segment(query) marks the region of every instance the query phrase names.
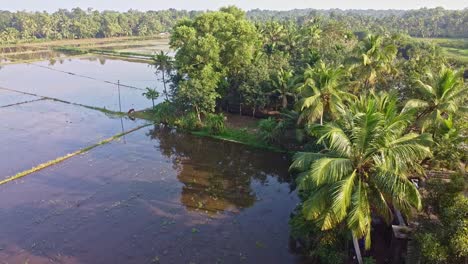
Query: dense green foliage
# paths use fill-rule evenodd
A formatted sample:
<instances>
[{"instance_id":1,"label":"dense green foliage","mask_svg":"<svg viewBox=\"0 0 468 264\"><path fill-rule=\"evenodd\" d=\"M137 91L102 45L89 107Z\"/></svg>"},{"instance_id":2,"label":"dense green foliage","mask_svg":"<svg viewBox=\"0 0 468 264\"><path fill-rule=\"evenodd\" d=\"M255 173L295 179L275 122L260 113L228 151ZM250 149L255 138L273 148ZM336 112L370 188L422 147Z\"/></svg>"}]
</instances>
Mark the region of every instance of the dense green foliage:
<instances>
[{"instance_id":1,"label":"dense green foliage","mask_svg":"<svg viewBox=\"0 0 468 264\"><path fill-rule=\"evenodd\" d=\"M344 221L357 238L366 236L366 246L370 247L371 211L381 216L389 225L392 219L392 207L397 209L408 215L413 208L421 209L421 201L418 191L408 178L422 172L422 168L418 162L432 155L428 147L431 142L431 136L423 134L407 133L406 129L411 120L408 115L398 112L396 105L396 97L385 95L379 96L371 95L366 97L362 97L351 105L337 121L322 125L311 125L307 130L319 138L318 143L324 142L327 148L320 153L300 152L296 154L291 168L300 171L299 182L299 190L310 193L304 203L303 211L307 219L316 221L323 231L332 229Z\"/></svg>"},{"instance_id":2,"label":"dense green foliage","mask_svg":"<svg viewBox=\"0 0 468 264\"><path fill-rule=\"evenodd\" d=\"M44 12L28 12L20 11L16 12L0 11L0 43L13 43L20 40L29 41L36 39L64 39L127 36L147 36L170 31L175 24L181 19L194 17L203 12L168 9L168 10L143 12L132 10L122 13L111 11L100 12L92 9L84 10L76 8L70 10L61 9L51 14ZM246 13L249 20L263 22L272 20L297 22L302 25L311 19L318 19L325 22L335 21L354 31L381 33L386 32L407 34L417 37L451 37L468 38L468 10L446 10L442 8L424 9L406 11L400 10L319 10L309 9L285 11L252 10ZM241 17L243 12L236 12L234 16Z\"/></svg>"},{"instance_id":3,"label":"dense green foliage","mask_svg":"<svg viewBox=\"0 0 468 264\"><path fill-rule=\"evenodd\" d=\"M225 116L222 114L214 114L210 113L205 116L205 125L208 130L211 134L217 135L222 133L226 131L225 124Z\"/></svg>"},{"instance_id":4,"label":"dense green foliage","mask_svg":"<svg viewBox=\"0 0 468 264\"><path fill-rule=\"evenodd\" d=\"M363 31L379 33L386 31L393 33L405 33L417 37L468 37L468 30L467 26L468 20L468 9L460 10L446 10L440 7L430 9L424 8L416 10L343 10L336 9L328 10L319 10L309 9L282 11L252 10L248 12L248 17L255 21L284 20L289 20L306 21L312 17L319 17L324 20L335 20L347 25L354 31Z\"/></svg>"},{"instance_id":5,"label":"dense green foliage","mask_svg":"<svg viewBox=\"0 0 468 264\"><path fill-rule=\"evenodd\" d=\"M198 12L192 11L191 12L174 10L154 11L143 12L132 10L122 13L111 11L106 11L100 12L92 9L84 10L77 8L70 10L61 9L51 14L44 12L26 12L20 11L16 12L0 11L0 43L13 43L19 40L30 41L36 39L64 39L87 38L95 38L125 36L145 36L154 35L163 32L168 32L179 19L195 16Z\"/></svg>"},{"instance_id":6,"label":"dense green foliage","mask_svg":"<svg viewBox=\"0 0 468 264\"><path fill-rule=\"evenodd\" d=\"M176 53L171 72L171 88L169 99L180 114L175 123L179 128L206 133L224 135L221 116L215 115L216 110L268 117L260 121L256 131L259 141L284 146L288 132L294 131L300 140L297 147L302 150L294 156L291 168L296 174L301 201L291 222L296 237L301 240L308 254L324 261L344 258L335 251L345 250L342 240L351 237L365 240L366 249L371 246L372 218L379 217L389 225L398 210L407 219L423 208L419 190L411 180L424 177L426 169L459 169L460 164L466 164L466 107L468 97L467 88L460 70L454 69L460 65L445 58L439 48L400 34L362 34L353 32L351 28L334 20L311 19L302 23L269 21L255 24L246 19L243 11L233 7L226 7L217 12L204 13L193 19L182 20L174 27L170 42Z\"/></svg>"},{"instance_id":7,"label":"dense green foliage","mask_svg":"<svg viewBox=\"0 0 468 264\"><path fill-rule=\"evenodd\" d=\"M463 263L468 256L468 200L464 194L466 184L466 180L460 175L454 175L450 182L444 182L440 179L433 179L427 182L427 198L424 200L427 214L421 218L422 222L417 231L416 236L416 240L420 248L423 261L422 263L446 264L451 263Z\"/></svg>"}]
</instances>

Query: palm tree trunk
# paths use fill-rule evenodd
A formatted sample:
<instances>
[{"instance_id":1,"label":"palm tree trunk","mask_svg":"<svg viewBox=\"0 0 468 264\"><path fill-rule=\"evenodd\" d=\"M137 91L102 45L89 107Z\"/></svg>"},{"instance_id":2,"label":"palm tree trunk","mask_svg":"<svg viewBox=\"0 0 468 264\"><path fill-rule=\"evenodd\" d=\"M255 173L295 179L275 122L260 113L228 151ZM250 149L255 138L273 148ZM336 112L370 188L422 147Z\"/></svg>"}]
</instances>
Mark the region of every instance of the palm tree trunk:
<instances>
[{"instance_id":1,"label":"palm tree trunk","mask_svg":"<svg viewBox=\"0 0 468 264\"><path fill-rule=\"evenodd\" d=\"M355 235L353 233L352 235L353 243L356 255L357 260L359 264L362 264L363 262L360 249L358 241Z\"/></svg>"},{"instance_id":2,"label":"palm tree trunk","mask_svg":"<svg viewBox=\"0 0 468 264\"><path fill-rule=\"evenodd\" d=\"M200 112L198 106L195 106L195 108L197 115L198 120L201 124L201 119Z\"/></svg>"},{"instance_id":3,"label":"palm tree trunk","mask_svg":"<svg viewBox=\"0 0 468 264\"><path fill-rule=\"evenodd\" d=\"M288 104L287 96L285 95L283 95L282 102L282 108L285 109L287 108Z\"/></svg>"},{"instance_id":4,"label":"palm tree trunk","mask_svg":"<svg viewBox=\"0 0 468 264\"><path fill-rule=\"evenodd\" d=\"M167 101L169 101L168 96L166 85L165 77L165 73L166 72L162 71L162 77L163 81L164 93Z\"/></svg>"},{"instance_id":5,"label":"palm tree trunk","mask_svg":"<svg viewBox=\"0 0 468 264\"><path fill-rule=\"evenodd\" d=\"M239 115L242 116L242 98L240 94L239 97Z\"/></svg>"},{"instance_id":6,"label":"palm tree trunk","mask_svg":"<svg viewBox=\"0 0 468 264\"><path fill-rule=\"evenodd\" d=\"M323 125L323 112L320 116L320 125Z\"/></svg>"},{"instance_id":7,"label":"palm tree trunk","mask_svg":"<svg viewBox=\"0 0 468 264\"><path fill-rule=\"evenodd\" d=\"M155 103L153 98L152 100L153 110L155 107Z\"/></svg>"}]
</instances>

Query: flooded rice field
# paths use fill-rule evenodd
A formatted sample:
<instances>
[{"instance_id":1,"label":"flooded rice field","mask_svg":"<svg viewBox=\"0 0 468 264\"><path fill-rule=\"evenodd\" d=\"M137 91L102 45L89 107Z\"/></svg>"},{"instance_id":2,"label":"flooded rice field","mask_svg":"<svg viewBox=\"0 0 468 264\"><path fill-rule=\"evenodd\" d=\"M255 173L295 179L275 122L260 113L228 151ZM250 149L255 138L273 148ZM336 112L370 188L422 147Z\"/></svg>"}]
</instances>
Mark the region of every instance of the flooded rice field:
<instances>
[{"instance_id":1,"label":"flooded rice field","mask_svg":"<svg viewBox=\"0 0 468 264\"><path fill-rule=\"evenodd\" d=\"M101 112L70 104L48 100L41 100L33 102L0 108L0 146L0 180L16 173L33 167L39 164L67 154L95 143L121 132L123 123L123 130L128 130L143 124L143 121L133 121L126 118L122 119L108 116Z\"/></svg>"},{"instance_id":2,"label":"flooded rice field","mask_svg":"<svg viewBox=\"0 0 468 264\"><path fill-rule=\"evenodd\" d=\"M1 90L0 88L0 108L3 107L12 106L10 105L18 104L40 99L40 97L35 96L8 90Z\"/></svg>"},{"instance_id":3,"label":"flooded rice field","mask_svg":"<svg viewBox=\"0 0 468 264\"><path fill-rule=\"evenodd\" d=\"M154 73L154 69L146 63L138 63L102 57L86 57L82 58L69 58L51 61L5 65L0 70L0 86L13 90L62 100L94 107L104 108L108 110L126 112L130 109L142 110L151 106L151 102L142 96L145 87L155 88L162 92L162 84ZM120 99L121 105L119 105L119 88L117 84L120 80Z\"/></svg>"},{"instance_id":4,"label":"flooded rice field","mask_svg":"<svg viewBox=\"0 0 468 264\"><path fill-rule=\"evenodd\" d=\"M298 202L297 194L293 191L288 170L289 159L283 154L268 152L233 143L198 137L157 126L146 126L78 155L0 186L0 260L4 263L62 263L66 264L97 263L299 263L303 261L289 251L289 216ZM0 141L0 180L38 165L87 147L107 138L139 127L147 122L113 115L92 107L119 110L116 79L122 82L121 90L122 112L129 108L142 109L152 104L141 95L145 82L156 84L154 70L145 64L113 59L84 57L61 59L55 62L45 61L32 64L11 64L0 68Z\"/></svg>"},{"instance_id":5,"label":"flooded rice field","mask_svg":"<svg viewBox=\"0 0 468 264\"><path fill-rule=\"evenodd\" d=\"M3 59L7 62L9 63L21 61L42 60L48 60L50 59L55 60L66 57L66 55L62 53L48 50L40 50L38 51L30 51L14 53L6 55L4 55Z\"/></svg>"},{"instance_id":6,"label":"flooded rice field","mask_svg":"<svg viewBox=\"0 0 468 264\"><path fill-rule=\"evenodd\" d=\"M0 229L0 258L9 263L21 263L27 260L31 263L270 263L296 263L296 259L288 250L288 217L297 202L296 194L290 190L287 159L280 154L248 149L241 145L198 137L157 128L141 129L113 142L7 185L0 187L0 214L3 220Z\"/></svg>"}]
</instances>

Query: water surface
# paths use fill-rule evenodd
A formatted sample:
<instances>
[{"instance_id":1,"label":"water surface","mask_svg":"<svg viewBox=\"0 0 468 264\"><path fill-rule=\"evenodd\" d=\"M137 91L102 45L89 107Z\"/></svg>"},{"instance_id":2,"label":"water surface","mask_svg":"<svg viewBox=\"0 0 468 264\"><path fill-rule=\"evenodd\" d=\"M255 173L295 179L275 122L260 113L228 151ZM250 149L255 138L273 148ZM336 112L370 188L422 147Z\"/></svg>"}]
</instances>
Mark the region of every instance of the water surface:
<instances>
[{"instance_id":1,"label":"water surface","mask_svg":"<svg viewBox=\"0 0 468 264\"><path fill-rule=\"evenodd\" d=\"M29 103L0 108L0 153L0 179L7 177L40 164L96 143L101 140L122 132L122 124L125 131L143 124L145 122L117 118L108 116L101 112L74 105L48 100L42 100Z\"/></svg>"},{"instance_id":2,"label":"water surface","mask_svg":"<svg viewBox=\"0 0 468 264\"><path fill-rule=\"evenodd\" d=\"M0 86L15 90L58 99L70 102L117 111L126 112L130 109L142 110L151 106L151 102L141 95L146 87L156 88L162 93L162 84L156 77L153 69L146 63L141 63L105 58L84 57L86 58L71 58L37 62L29 64L13 64L3 66L0 70ZM123 84L132 87L120 86L120 106L119 103L119 88L116 84L119 80ZM163 100L162 96L158 101Z\"/></svg>"},{"instance_id":3,"label":"water surface","mask_svg":"<svg viewBox=\"0 0 468 264\"><path fill-rule=\"evenodd\" d=\"M25 102L40 99L40 97L25 94L11 91L5 90L0 89L0 108L3 107L11 105Z\"/></svg>"},{"instance_id":4,"label":"water surface","mask_svg":"<svg viewBox=\"0 0 468 264\"><path fill-rule=\"evenodd\" d=\"M289 229L288 224L289 215L297 203L297 195L289 189L288 159L281 154L252 150L241 145L201 138L157 128L145 128L128 135L122 140L108 144L27 177L17 183L0 186L0 214L2 218L0 229L0 258L8 263L21 263L28 259L30 263L48 263L52 262L69 263L297 263L301 262L288 250Z\"/></svg>"}]
</instances>

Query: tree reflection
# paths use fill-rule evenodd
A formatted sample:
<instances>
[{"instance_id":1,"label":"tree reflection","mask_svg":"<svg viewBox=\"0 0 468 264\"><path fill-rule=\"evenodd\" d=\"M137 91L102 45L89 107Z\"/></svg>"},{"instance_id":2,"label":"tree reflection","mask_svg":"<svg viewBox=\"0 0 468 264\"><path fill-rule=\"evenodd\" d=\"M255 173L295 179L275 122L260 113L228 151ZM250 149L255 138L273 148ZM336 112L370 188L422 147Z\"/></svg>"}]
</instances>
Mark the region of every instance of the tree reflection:
<instances>
[{"instance_id":1,"label":"tree reflection","mask_svg":"<svg viewBox=\"0 0 468 264\"><path fill-rule=\"evenodd\" d=\"M160 126L156 126L146 134L152 139L159 141L159 149L162 154L172 160L173 166L177 173L177 179L183 184L180 201L190 210L197 210L209 213L215 213L219 211L231 211L235 212L252 206L257 201L255 182L263 185L275 183L268 182L268 177L274 177L279 182L289 181L288 162L286 158L277 153L264 152L259 150L250 150L243 145L198 137L185 133L179 133L174 130Z\"/></svg>"}]
</instances>

